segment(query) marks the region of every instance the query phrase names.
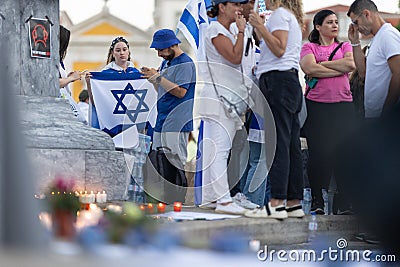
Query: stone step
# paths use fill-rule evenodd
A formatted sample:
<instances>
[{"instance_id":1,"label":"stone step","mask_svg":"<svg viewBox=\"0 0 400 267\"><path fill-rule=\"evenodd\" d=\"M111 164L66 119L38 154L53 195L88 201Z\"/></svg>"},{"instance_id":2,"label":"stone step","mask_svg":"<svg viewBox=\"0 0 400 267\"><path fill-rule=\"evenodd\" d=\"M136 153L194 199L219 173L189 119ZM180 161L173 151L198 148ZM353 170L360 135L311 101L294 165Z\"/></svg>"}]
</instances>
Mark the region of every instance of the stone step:
<instances>
[{"instance_id":1,"label":"stone step","mask_svg":"<svg viewBox=\"0 0 400 267\"><path fill-rule=\"evenodd\" d=\"M245 234L249 240L260 240L262 244L278 246L307 244L308 234L308 226L311 216L306 216L302 219L290 218L284 220L268 219L262 219L242 217L235 219L230 219L211 221L183 221L175 223L175 227L184 238L188 238L209 239L222 232L241 233ZM354 216L336 215L327 215L325 216L317 216L318 226L318 235L323 236L327 239L334 240L341 238L352 241L352 237L356 232L358 228ZM183 211L214 213L212 210L207 210L191 207L189 208L183 208Z\"/></svg>"}]
</instances>

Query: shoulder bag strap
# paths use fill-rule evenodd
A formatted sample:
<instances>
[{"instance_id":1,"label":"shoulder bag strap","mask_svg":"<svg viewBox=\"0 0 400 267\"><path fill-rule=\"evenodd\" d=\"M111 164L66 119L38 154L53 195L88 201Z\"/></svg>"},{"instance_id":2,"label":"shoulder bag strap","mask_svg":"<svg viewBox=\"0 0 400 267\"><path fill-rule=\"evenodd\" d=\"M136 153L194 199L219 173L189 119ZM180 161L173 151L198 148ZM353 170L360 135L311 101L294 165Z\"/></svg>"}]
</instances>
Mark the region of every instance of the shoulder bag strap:
<instances>
[{"instance_id":1,"label":"shoulder bag strap","mask_svg":"<svg viewBox=\"0 0 400 267\"><path fill-rule=\"evenodd\" d=\"M216 93L218 98L220 98L221 97L218 92L216 88L216 86L212 75L211 70L209 63L208 57L206 54L206 59L209 72L211 80L213 84L213 87Z\"/></svg>"},{"instance_id":2,"label":"shoulder bag strap","mask_svg":"<svg viewBox=\"0 0 400 267\"><path fill-rule=\"evenodd\" d=\"M328 59L328 61L331 61L336 53L341 47L343 44L343 42L340 42L342 43L338 43L340 44L333 50Z\"/></svg>"}]
</instances>

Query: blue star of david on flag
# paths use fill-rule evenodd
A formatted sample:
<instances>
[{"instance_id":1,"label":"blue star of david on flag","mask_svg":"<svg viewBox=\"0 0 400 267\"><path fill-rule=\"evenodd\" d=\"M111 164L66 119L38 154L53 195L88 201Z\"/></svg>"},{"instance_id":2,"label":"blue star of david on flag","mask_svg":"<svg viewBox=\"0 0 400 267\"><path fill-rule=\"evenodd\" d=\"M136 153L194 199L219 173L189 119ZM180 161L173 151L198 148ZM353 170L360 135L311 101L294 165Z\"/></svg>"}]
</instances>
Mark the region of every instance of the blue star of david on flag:
<instances>
[{"instance_id":1,"label":"blue star of david on flag","mask_svg":"<svg viewBox=\"0 0 400 267\"><path fill-rule=\"evenodd\" d=\"M117 103L113 112L113 114L126 114L133 123L135 123L137 118L139 114L143 112L147 112L150 110L148 106L145 102L145 98L148 91L144 89L136 90L133 87L129 82L126 87L122 90L111 90L111 92L116 100L117 100ZM137 98L138 102L136 109L128 109L128 108L123 102L124 99L126 95L133 95Z\"/></svg>"}]
</instances>

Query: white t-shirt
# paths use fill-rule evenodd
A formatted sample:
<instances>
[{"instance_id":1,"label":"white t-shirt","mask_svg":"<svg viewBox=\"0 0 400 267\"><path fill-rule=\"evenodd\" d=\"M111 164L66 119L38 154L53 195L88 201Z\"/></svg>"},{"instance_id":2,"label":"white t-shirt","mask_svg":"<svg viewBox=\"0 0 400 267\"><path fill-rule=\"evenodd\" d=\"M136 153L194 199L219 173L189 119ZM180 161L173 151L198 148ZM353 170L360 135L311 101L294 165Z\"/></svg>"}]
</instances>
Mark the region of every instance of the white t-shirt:
<instances>
[{"instance_id":1,"label":"white t-shirt","mask_svg":"<svg viewBox=\"0 0 400 267\"><path fill-rule=\"evenodd\" d=\"M375 118L380 116L388 93L390 81L392 76L387 60L393 56L400 54L400 32L389 23L385 23L379 30L371 42L366 59L366 69L365 92L364 102L365 110L365 118Z\"/></svg>"},{"instance_id":2,"label":"white t-shirt","mask_svg":"<svg viewBox=\"0 0 400 267\"><path fill-rule=\"evenodd\" d=\"M257 77L260 78L261 74L269 71L276 70L285 71L294 68L298 70L299 66L300 53L302 42L302 32L297 20L293 13L282 7L281 7L273 11L266 23L266 28L272 33L278 30L288 31L288 38L286 50L282 57L278 58L271 51L266 44L264 40L261 40L260 46L261 54L257 69Z\"/></svg>"},{"instance_id":3,"label":"white t-shirt","mask_svg":"<svg viewBox=\"0 0 400 267\"><path fill-rule=\"evenodd\" d=\"M89 119L89 104L85 102L81 102L81 101L77 103L77 105L82 113L82 114L85 118L88 123Z\"/></svg>"}]
</instances>

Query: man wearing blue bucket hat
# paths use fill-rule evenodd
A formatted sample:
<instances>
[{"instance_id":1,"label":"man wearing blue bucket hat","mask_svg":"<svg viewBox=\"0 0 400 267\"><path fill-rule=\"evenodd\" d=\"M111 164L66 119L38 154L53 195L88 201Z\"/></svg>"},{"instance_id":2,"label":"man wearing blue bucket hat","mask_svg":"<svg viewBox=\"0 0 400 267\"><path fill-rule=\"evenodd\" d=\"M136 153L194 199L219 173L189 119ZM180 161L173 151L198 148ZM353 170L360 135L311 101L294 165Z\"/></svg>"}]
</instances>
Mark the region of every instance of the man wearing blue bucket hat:
<instances>
[{"instance_id":1,"label":"man wearing blue bucket hat","mask_svg":"<svg viewBox=\"0 0 400 267\"><path fill-rule=\"evenodd\" d=\"M153 135L153 151L158 147L168 147L173 153L178 155L182 163L185 164L187 156L187 146L189 133L193 130L193 106L196 77L196 71L195 66L192 60L187 54L183 52L179 46L180 41L172 30L166 29L162 29L155 32L153 38L150 48L154 48L157 52L159 57L164 58L158 71L154 68L142 67L141 72L144 78L148 79L154 86L158 92L157 111L158 113Z\"/></svg>"}]
</instances>

